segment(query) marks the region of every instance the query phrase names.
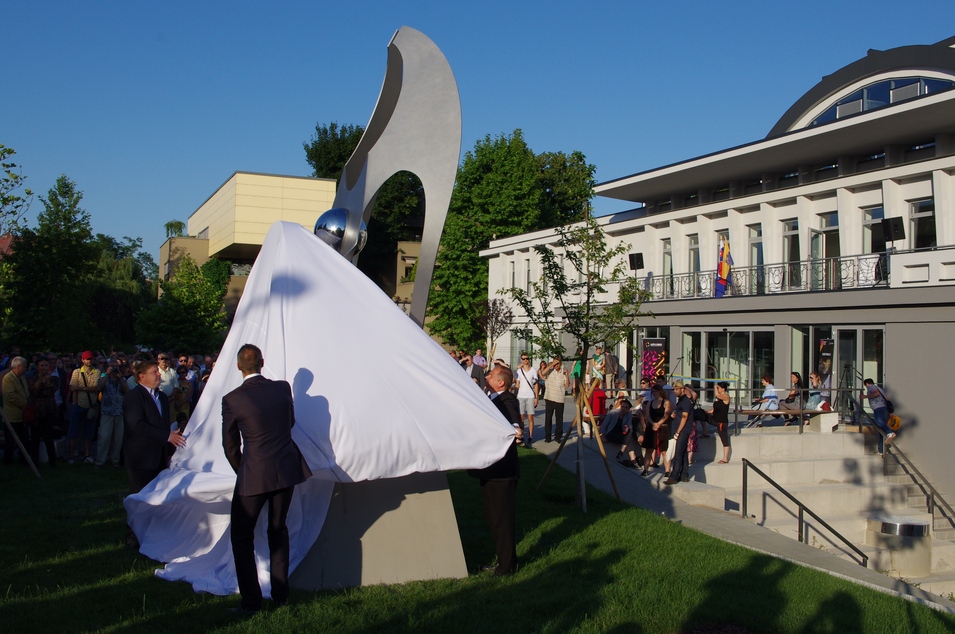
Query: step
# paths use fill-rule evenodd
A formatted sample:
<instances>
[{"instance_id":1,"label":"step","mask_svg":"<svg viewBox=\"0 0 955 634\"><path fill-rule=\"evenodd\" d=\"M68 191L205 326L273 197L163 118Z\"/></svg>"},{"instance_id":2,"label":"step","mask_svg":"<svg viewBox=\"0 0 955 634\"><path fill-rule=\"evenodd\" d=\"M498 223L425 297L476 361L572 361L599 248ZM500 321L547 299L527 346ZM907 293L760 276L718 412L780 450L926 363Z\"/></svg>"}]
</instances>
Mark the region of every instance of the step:
<instances>
[{"instance_id":1,"label":"step","mask_svg":"<svg viewBox=\"0 0 955 634\"><path fill-rule=\"evenodd\" d=\"M913 581L913 585L923 590L945 598L950 598L955 591L955 571L947 571L918 579Z\"/></svg>"},{"instance_id":2,"label":"step","mask_svg":"<svg viewBox=\"0 0 955 634\"><path fill-rule=\"evenodd\" d=\"M827 515L819 514L825 522L857 546L865 542L867 522L873 515L872 511L863 510L857 512ZM837 546L845 549L845 544L809 515L805 513L804 520L806 527L806 543L813 546L822 547ZM796 516L780 518L770 518L757 523L778 533L798 540L798 521ZM904 507L883 511L885 513L919 518L928 521L930 516L924 513L920 514Z\"/></svg>"},{"instance_id":3,"label":"step","mask_svg":"<svg viewBox=\"0 0 955 634\"><path fill-rule=\"evenodd\" d=\"M744 429L739 436L730 436L730 444L732 449L731 460L746 458L755 463L771 461L777 459L818 458L821 457L861 457L872 452L867 450L865 437L861 434L839 433L830 434L798 433L798 428ZM716 435L712 435L708 438L699 438L701 459L706 460L712 458L718 460L722 455L722 445Z\"/></svg>"},{"instance_id":4,"label":"step","mask_svg":"<svg viewBox=\"0 0 955 634\"><path fill-rule=\"evenodd\" d=\"M662 469L651 469L648 476L644 478L651 486L658 490L667 492L685 503L696 506L703 506L720 510L724 509L725 492L723 488L701 482L690 481L667 486L663 483L666 478Z\"/></svg>"},{"instance_id":5,"label":"step","mask_svg":"<svg viewBox=\"0 0 955 634\"><path fill-rule=\"evenodd\" d=\"M868 510L877 511L881 509L905 507L906 501L904 485L883 482L864 484L803 484L786 487L790 494L823 518L839 514ZM798 507L774 487L753 486L754 481L750 481L748 513L759 521L776 518L797 517ZM727 488L725 489L726 497L726 510L741 510L742 487Z\"/></svg>"},{"instance_id":6,"label":"step","mask_svg":"<svg viewBox=\"0 0 955 634\"><path fill-rule=\"evenodd\" d=\"M882 471L882 461L879 456L800 458L794 458L751 461L783 487L798 484L821 483L853 483L866 484L885 481ZM691 478L697 481L724 487L741 487L743 467L742 462L733 456L728 464L720 464L716 461L704 463L697 461L690 467ZM761 482L763 478L750 469L749 474L751 481Z\"/></svg>"}]
</instances>

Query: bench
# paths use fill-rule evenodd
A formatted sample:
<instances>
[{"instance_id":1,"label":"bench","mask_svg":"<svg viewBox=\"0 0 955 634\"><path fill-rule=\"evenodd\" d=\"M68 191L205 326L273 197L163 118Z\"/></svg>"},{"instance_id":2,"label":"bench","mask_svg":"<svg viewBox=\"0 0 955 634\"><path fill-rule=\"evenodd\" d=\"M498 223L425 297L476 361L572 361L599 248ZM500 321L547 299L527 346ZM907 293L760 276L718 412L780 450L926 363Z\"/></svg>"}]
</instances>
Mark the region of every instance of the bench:
<instances>
[{"instance_id":1,"label":"bench","mask_svg":"<svg viewBox=\"0 0 955 634\"><path fill-rule=\"evenodd\" d=\"M784 409L770 410L748 409L741 408L733 411L739 415L752 416L756 417L745 426L749 427L756 425L763 417L776 418L784 418L792 416L797 416L801 419L806 416L813 417L820 414L829 413L822 410L813 409L809 410L805 409L792 409L782 410ZM806 425L811 424L807 420Z\"/></svg>"}]
</instances>

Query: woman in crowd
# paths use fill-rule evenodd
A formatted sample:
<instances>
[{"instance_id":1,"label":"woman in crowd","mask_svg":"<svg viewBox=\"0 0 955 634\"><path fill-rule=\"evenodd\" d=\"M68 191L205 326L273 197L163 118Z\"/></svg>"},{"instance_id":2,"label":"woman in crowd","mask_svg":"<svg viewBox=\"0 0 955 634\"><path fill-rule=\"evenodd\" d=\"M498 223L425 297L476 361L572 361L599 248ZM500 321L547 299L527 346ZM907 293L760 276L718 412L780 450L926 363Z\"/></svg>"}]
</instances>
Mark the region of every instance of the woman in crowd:
<instances>
[{"instance_id":1,"label":"woman in crowd","mask_svg":"<svg viewBox=\"0 0 955 634\"><path fill-rule=\"evenodd\" d=\"M57 411L55 396L59 386L59 381L54 379L49 360L41 358L36 365L36 373L29 383L30 397L34 404L36 419L35 430L39 435L30 451L37 451L32 457L36 464L38 461L38 441L43 441L48 457L48 463L50 467L56 467L56 453L54 439L54 426Z\"/></svg>"},{"instance_id":2,"label":"woman in crowd","mask_svg":"<svg viewBox=\"0 0 955 634\"><path fill-rule=\"evenodd\" d=\"M672 411L669 399L661 386L654 386L651 390L651 399L644 402L644 415L645 427L642 446L645 450L645 464L642 475L647 475L650 466L659 467L660 456L663 455L665 472L669 473L670 469L669 461L666 457L666 450L670 437L670 431L668 423Z\"/></svg>"},{"instance_id":3,"label":"woman in crowd","mask_svg":"<svg viewBox=\"0 0 955 634\"><path fill-rule=\"evenodd\" d=\"M808 392L808 398L806 402L805 409L815 410L821 406L823 401L821 391L821 376L816 372L811 372L809 378L810 386Z\"/></svg>"},{"instance_id":4,"label":"woman in crowd","mask_svg":"<svg viewBox=\"0 0 955 634\"><path fill-rule=\"evenodd\" d=\"M801 376L799 372L793 371L791 374L791 388L787 397L779 403L779 410L793 410L797 411L803 409L803 387L801 381ZM792 422L796 422L800 419L801 415L792 415L787 417L786 426L789 426Z\"/></svg>"},{"instance_id":5,"label":"woman in crowd","mask_svg":"<svg viewBox=\"0 0 955 634\"><path fill-rule=\"evenodd\" d=\"M729 382L721 381L716 384L714 392L715 398L712 409L706 412L712 416L713 423L716 427L723 447L723 458L717 462L724 465L730 461L730 442L728 432L728 417L730 398L728 390L729 386Z\"/></svg>"}]
</instances>

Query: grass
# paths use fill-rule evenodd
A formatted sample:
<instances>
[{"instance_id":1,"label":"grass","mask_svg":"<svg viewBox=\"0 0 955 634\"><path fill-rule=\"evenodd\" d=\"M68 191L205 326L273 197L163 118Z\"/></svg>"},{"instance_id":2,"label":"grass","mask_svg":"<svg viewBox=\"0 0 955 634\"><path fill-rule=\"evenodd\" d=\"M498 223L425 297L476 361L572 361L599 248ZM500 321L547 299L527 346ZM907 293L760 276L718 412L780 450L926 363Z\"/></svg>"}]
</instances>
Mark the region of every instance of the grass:
<instances>
[{"instance_id":1,"label":"grass","mask_svg":"<svg viewBox=\"0 0 955 634\"><path fill-rule=\"evenodd\" d=\"M955 617L720 541L643 510L626 506L591 488L588 513L582 514L573 502L573 475L557 469L540 492L534 490L547 463L541 455L523 450L518 517L520 572L504 580L476 571L493 560L493 548L482 517L477 482L461 473L451 473L449 479L470 578L319 592L292 591L291 606L243 619L227 614L225 608L238 605L238 598L195 594L187 584L163 582L152 575L157 564L123 547L125 472L112 468L95 469L86 465L45 470L42 483L23 467L0 468L0 631L7 632L368 632L696 632L950 632L955 630Z\"/></svg>"}]
</instances>

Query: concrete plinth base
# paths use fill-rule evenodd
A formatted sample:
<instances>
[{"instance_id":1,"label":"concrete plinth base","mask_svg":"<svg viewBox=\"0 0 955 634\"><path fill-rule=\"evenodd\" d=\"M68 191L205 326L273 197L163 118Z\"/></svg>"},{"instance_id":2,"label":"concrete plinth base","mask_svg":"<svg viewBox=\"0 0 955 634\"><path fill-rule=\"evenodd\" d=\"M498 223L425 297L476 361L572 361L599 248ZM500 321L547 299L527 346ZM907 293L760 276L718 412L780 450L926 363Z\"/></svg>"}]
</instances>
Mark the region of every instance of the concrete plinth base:
<instances>
[{"instance_id":1,"label":"concrete plinth base","mask_svg":"<svg viewBox=\"0 0 955 634\"><path fill-rule=\"evenodd\" d=\"M811 416L809 425L806 430L817 433L830 434L839 423L839 415L835 412L821 412L821 413Z\"/></svg>"},{"instance_id":2,"label":"concrete plinth base","mask_svg":"<svg viewBox=\"0 0 955 634\"><path fill-rule=\"evenodd\" d=\"M905 578L916 578L930 576L932 569L932 550L928 521L898 516L878 516L867 521L866 544L887 549L890 553L891 573L897 574Z\"/></svg>"},{"instance_id":3,"label":"concrete plinth base","mask_svg":"<svg viewBox=\"0 0 955 634\"><path fill-rule=\"evenodd\" d=\"M336 485L322 532L305 558L290 577L291 587L312 590L442 578L465 578L467 570L445 473L428 473L390 479Z\"/></svg>"}]
</instances>

